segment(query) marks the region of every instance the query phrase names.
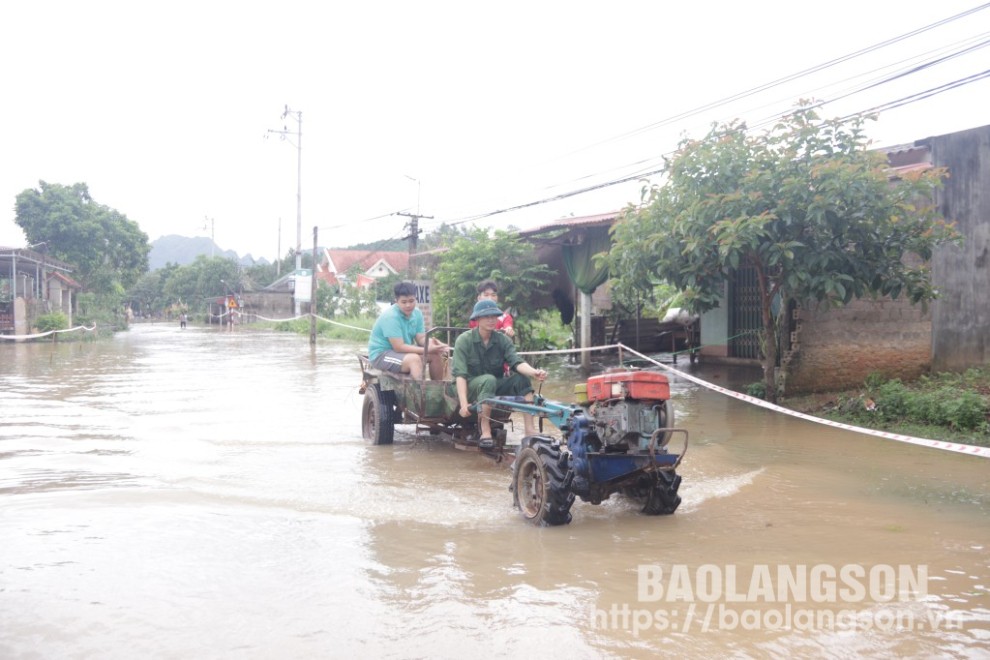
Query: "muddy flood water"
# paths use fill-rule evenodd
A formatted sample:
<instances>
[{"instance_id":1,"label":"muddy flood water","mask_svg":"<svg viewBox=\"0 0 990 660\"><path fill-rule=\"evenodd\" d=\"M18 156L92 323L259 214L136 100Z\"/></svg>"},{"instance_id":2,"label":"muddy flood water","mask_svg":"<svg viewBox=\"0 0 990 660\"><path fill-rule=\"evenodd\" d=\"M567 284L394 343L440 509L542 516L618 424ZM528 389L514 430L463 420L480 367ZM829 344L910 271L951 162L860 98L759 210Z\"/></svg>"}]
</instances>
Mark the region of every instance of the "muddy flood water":
<instances>
[{"instance_id":1,"label":"muddy flood water","mask_svg":"<svg viewBox=\"0 0 990 660\"><path fill-rule=\"evenodd\" d=\"M364 658L933 657L990 658L990 461L838 430L765 411L671 376L678 425L690 430L691 445L681 466L683 504L672 516L646 517L629 501L615 497L599 506L577 501L570 525L543 529L526 524L512 505L508 467L398 427L394 446L367 446L361 435L358 344L323 340L312 349L306 336L160 324L138 326L107 341L0 345L0 658ZM543 395L570 401L579 371L555 357ZM722 367L678 365L723 386L736 376Z\"/></svg>"}]
</instances>

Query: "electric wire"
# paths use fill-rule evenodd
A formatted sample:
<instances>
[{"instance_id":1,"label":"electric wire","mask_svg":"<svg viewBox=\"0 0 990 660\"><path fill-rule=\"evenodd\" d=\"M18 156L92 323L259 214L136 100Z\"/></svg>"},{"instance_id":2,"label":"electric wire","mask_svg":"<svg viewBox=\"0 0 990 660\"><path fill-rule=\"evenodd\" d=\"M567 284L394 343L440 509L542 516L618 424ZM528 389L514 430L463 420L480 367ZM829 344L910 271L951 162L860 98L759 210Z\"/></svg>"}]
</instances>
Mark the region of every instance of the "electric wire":
<instances>
[{"instance_id":1,"label":"electric wire","mask_svg":"<svg viewBox=\"0 0 990 660\"><path fill-rule=\"evenodd\" d=\"M908 32L788 75L623 133L567 153L566 157L600 146L645 133L755 95L836 66L972 15L990 7L990 3L983 4ZM450 219L437 219L433 224L454 226L561 200L660 174L665 170L661 163L675 151L669 151L658 156L647 158L576 177L567 181L546 186L541 189L546 191L563 188L577 183L594 179L604 174L635 168L632 172L600 182L518 204L504 206L494 210ZM975 37L888 65L830 84L829 88L908 62L913 62L910 66L841 91L836 95L816 103L815 107L823 106L907 77L990 45L985 33ZM863 110L845 115L844 119L901 107L986 78L987 71L962 78ZM763 118L748 127L752 129L776 122L791 113L793 108ZM936 58L918 62L919 59L980 38L984 40Z\"/></svg>"},{"instance_id":2,"label":"electric wire","mask_svg":"<svg viewBox=\"0 0 990 660\"><path fill-rule=\"evenodd\" d=\"M817 65L737 93L725 98L719 99L624 133L567 154L572 155L590 148L643 133L658 127L665 126L702 113L754 95L835 66L853 59L956 21L990 7L990 3L986 3L922 27Z\"/></svg>"},{"instance_id":3,"label":"electric wire","mask_svg":"<svg viewBox=\"0 0 990 660\"><path fill-rule=\"evenodd\" d=\"M911 66L882 77L876 77L857 87L847 88L838 95L818 102L812 107L821 107L894 81L954 59L990 45L990 39L984 39L976 43L968 43L977 39L985 37L990 33L985 33L956 44L969 44L962 48L936 58L918 63L918 56L880 67L857 77L884 70L906 62L912 62ZM547 185L546 190L567 186L599 176L605 172L621 170L637 165L646 165L638 173L643 176L657 173L649 171L673 152L668 152L657 157L642 159L634 163L621 165L607 170L585 175L561 184ZM751 129L770 125L779 121L792 111L777 112L748 125ZM943 53L950 47L943 47L926 53L922 57L937 53ZM798 95L805 98L809 94L815 95L815 90ZM617 183L624 183L630 178L624 175ZM870 114L870 109L859 113L853 113L850 117L859 114ZM929 97L934 94L922 95L918 100ZM554 202L557 197L547 198ZM901 103L890 107L900 107ZM953 84L951 88L959 85Z\"/></svg>"}]
</instances>

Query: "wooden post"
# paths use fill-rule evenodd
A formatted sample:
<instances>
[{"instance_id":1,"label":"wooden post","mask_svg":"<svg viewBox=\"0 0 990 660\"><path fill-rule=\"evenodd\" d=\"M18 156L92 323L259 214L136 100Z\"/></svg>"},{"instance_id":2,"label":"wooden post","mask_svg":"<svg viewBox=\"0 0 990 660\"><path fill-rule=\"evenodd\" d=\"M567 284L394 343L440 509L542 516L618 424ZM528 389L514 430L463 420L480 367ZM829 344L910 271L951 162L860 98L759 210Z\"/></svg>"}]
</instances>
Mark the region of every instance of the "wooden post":
<instances>
[{"instance_id":1,"label":"wooden post","mask_svg":"<svg viewBox=\"0 0 990 660\"><path fill-rule=\"evenodd\" d=\"M581 339L581 349L588 349L591 345L591 328L592 296L580 290ZM585 376L590 372L590 351L586 350L582 350L581 357L581 366Z\"/></svg>"}]
</instances>

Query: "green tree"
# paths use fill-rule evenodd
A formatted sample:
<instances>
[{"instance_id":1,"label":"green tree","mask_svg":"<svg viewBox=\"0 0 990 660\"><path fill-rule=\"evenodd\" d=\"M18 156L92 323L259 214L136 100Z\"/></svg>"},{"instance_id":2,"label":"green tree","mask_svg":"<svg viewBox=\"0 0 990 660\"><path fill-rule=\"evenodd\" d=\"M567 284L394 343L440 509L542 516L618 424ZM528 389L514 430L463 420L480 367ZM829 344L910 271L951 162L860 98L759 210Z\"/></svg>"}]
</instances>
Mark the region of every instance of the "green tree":
<instances>
[{"instance_id":1,"label":"green tree","mask_svg":"<svg viewBox=\"0 0 990 660\"><path fill-rule=\"evenodd\" d=\"M208 257L200 254L193 263L178 267L172 272L162 286L164 299L167 305L176 305L193 310L201 309L204 299L221 296L232 293L238 293L242 290L240 267L233 259L221 257Z\"/></svg>"},{"instance_id":2,"label":"green tree","mask_svg":"<svg viewBox=\"0 0 990 660\"><path fill-rule=\"evenodd\" d=\"M451 246L456 240L470 235L472 229L461 225L451 225L446 223L442 223L436 229L424 235L423 239L419 242L418 247L419 251L426 251Z\"/></svg>"},{"instance_id":3,"label":"green tree","mask_svg":"<svg viewBox=\"0 0 990 660\"><path fill-rule=\"evenodd\" d=\"M328 283L322 280L318 280L317 285L316 308L316 313L325 318L334 319L339 301L339 294L338 287L329 285Z\"/></svg>"},{"instance_id":4,"label":"green tree","mask_svg":"<svg viewBox=\"0 0 990 660\"><path fill-rule=\"evenodd\" d=\"M703 140L684 140L665 166L666 184L648 190L642 207L628 210L613 232L615 244L609 259L612 270L650 285L663 279L683 291L685 306L699 312L719 306L727 279L740 269L753 268L758 283L762 318L763 365L768 399L777 400L778 316L781 301L794 300L803 305L821 301L838 307L866 295L908 296L915 303L935 297L927 264L936 245L957 235L938 215L932 199L944 173L935 169L891 179L884 154L869 150L863 129L864 119L822 120L808 104L804 104L766 133L754 137L741 122L714 126Z\"/></svg>"},{"instance_id":5,"label":"green tree","mask_svg":"<svg viewBox=\"0 0 990 660\"><path fill-rule=\"evenodd\" d=\"M132 310L139 314L159 312L166 306L163 291L163 285L166 279L163 273L164 269L159 269L145 274L127 291L126 299Z\"/></svg>"},{"instance_id":6,"label":"green tree","mask_svg":"<svg viewBox=\"0 0 990 660\"><path fill-rule=\"evenodd\" d=\"M383 277L377 278L374 284L375 295L376 301L386 302L390 303L394 301L394 286L399 282L407 279L405 273L392 274L391 273Z\"/></svg>"},{"instance_id":7,"label":"green tree","mask_svg":"<svg viewBox=\"0 0 990 660\"><path fill-rule=\"evenodd\" d=\"M497 229L491 236L486 229L472 229L464 236L454 239L433 277L433 319L444 319L448 313L454 325L464 325L477 298L477 284L486 278L498 282L500 303L517 309L531 309L530 302L552 277L553 271L544 264L537 263L534 247L520 240L516 234Z\"/></svg>"},{"instance_id":8,"label":"green tree","mask_svg":"<svg viewBox=\"0 0 990 660\"><path fill-rule=\"evenodd\" d=\"M272 263L257 263L245 269L243 275L246 286L255 289L261 289L273 283L276 279L276 265Z\"/></svg>"},{"instance_id":9,"label":"green tree","mask_svg":"<svg viewBox=\"0 0 990 660\"><path fill-rule=\"evenodd\" d=\"M45 242L49 255L74 265L79 269L75 275L91 292L119 297L124 289L131 287L148 269L148 256L150 249L147 235L135 223L114 209L95 202L91 197L85 182L67 186L40 181L38 189L28 189L17 195L15 221L24 231L29 243Z\"/></svg>"}]
</instances>

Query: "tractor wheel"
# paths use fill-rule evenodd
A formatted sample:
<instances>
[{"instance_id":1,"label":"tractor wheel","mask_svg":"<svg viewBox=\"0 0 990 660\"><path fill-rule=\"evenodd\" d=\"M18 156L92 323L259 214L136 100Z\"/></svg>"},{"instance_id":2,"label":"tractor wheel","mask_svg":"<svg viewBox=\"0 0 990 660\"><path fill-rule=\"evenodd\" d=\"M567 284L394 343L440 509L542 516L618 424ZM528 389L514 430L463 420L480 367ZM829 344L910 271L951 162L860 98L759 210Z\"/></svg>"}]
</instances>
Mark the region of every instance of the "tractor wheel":
<instances>
[{"instance_id":1,"label":"tractor wheel","mask_svg":"<svg viewBox=\"0 0 990 660\"><path fill-rule=\"evenodd\" d=\"M657 472L655 481L649 486L642 512L647 515L666 515L674 513L681 502L681 498L676 494L681 482L681 477L671 470Z\"/></svg>"},{"instance_id":2,"label":"tractor wheel","mask_svg":"<svg viewBox=\"0 0 990 660\"><path fill-rule=\"evenodd\" d=\"M378 384L368 386L365 396L362 413L362 429L364 438L372 445L389 445L393 443L394 428L395 394L391 391L383 391Z\"/></svg>"},{"instance_id":3,"label":"tractor wheel","mask_svg":"<svg viewBox=\"0 0 990 660\"><path fill-rule=\"evenodd\" d=\"M570 508L576 497L569 489L574 474L568 463L568 458L548 442L536 441L521 450L515 459L512 485L515 506L521 510L524 517L534 524L544 526L564 525L571 521Z\"/></svg>"}]
</instances>

